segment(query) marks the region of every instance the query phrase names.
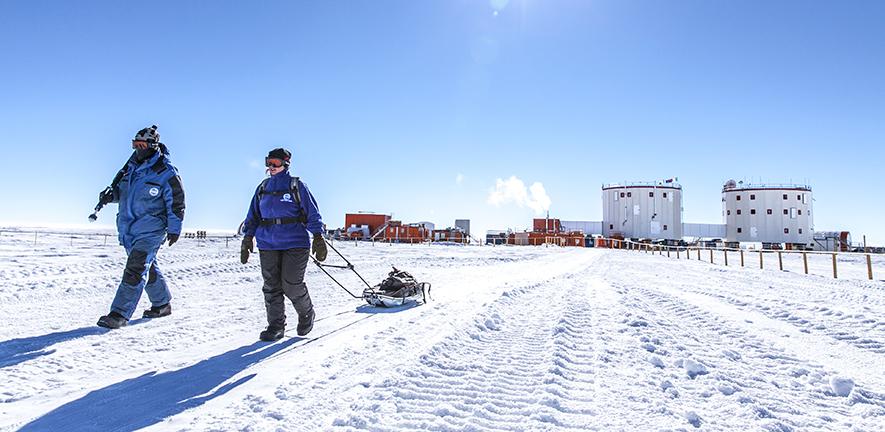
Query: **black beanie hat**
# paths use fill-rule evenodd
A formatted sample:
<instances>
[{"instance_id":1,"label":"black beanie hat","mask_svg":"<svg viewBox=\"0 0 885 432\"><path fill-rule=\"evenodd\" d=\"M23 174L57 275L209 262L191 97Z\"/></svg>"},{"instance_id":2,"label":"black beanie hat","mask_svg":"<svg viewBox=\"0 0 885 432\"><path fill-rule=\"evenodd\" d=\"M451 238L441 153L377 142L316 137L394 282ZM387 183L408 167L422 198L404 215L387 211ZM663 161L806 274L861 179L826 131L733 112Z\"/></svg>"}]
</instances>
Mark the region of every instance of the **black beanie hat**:
<instances>
[{"instance_id":1,"label":"black beanie hat","mask_svg":"<svg viewBox=\"0 0 885 432\"><path fill-rule=\"evenodd\" d=\"M275 148L269 152L267 158L272 158L279 159L283 160L286 166L288 166L290 162L291 156L291 152L283 148Z\"/></svg>"}]
</instances>

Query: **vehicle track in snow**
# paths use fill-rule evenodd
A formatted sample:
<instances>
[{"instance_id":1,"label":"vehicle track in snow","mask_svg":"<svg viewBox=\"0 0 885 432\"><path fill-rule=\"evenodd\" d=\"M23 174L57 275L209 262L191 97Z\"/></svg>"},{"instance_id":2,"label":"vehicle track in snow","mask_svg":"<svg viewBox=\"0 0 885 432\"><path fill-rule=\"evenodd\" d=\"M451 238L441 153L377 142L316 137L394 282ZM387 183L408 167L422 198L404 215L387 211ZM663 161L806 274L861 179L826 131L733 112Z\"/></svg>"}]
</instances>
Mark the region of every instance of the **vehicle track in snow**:
<instances>
[{"instance_id":1,"label":"vehicle track in snow","mask_svg":"<svg viewBox=\"0 0 885 432\"><path fill-rule=\"evenodd\" d=\"M770 312L770 306L747 307L743 314L736 308L750 306L747 302L728 302L728 296L714 294L718 281L712 282L706 271L694 272L663 267L658 274L626 270L637 267L623 265L624 258L610 255L601 261L615 261L605 277L625 292L625 303L630 309L627 319L636 324L633 331L649 352L650 360L660 365L669 393L674 400L681 399L686 406L702 406L707 398L721 399L710 405L720 407L714 412L696 412L700 423L714 430L731 430L753 424L764 430L837 429L870 427L883 421L885 397L877 383L858 382L856 392L847 398L835 395L829 380L841 373L818 363L816 356L806 356L807 352L791 352L796 345L789 340L790 334L776 334L775 338L785 338L782 344L752 322L755 312L778 320L783 314ZM720 300L736 309L730 312L715 303L686 301L693 294ZM744 299L759 287L749 283L742 286ZM703 372L689 378L689 371L696 368L688 360L699 363ZM789 328L791 320L780 320ZM816 413L810 422L808 412ZM727 275L739 278L744 275ZM849 374L855 370L844 370Z\"/></svg>"},{"instance_id":2,"label":"vehicle track in snow","mask_svg":"<svg viewBox=\"0 0 885 432\"><path fill-rule=\"evenodd\" d=\"M488 306L465 331L452 334L421 355L416 361L403 364L371 388L371 394L348 407L348 415L336 415L331 424L341 428L379 431L420 430L605 430L646 427L652 418L656 425L685 426L685 421L649 407L648 398L658 392L656 384L636 379L653 366L631 352L624 352L615 348L632 341L626 335L607 332L623 315L618 293L601 280L593 262L596 257L589 254L582 271L551 278L540 283L507 291L501 298ZM637 417L607 414L626 411L644 414Z\"/></svg>"}]
</instances>

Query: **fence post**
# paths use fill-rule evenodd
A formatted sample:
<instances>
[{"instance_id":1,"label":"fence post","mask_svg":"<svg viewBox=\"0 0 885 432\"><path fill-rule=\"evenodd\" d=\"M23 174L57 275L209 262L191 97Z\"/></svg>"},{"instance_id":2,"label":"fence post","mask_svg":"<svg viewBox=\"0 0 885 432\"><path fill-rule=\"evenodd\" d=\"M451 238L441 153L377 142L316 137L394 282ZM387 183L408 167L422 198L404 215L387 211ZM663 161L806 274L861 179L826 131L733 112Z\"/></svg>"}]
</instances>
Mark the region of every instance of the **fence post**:
<instances>
[{"instance_id":1,"label":"fence post","mask_svg":"<svg viewBox=\"0 0 885 432\"><path fill-rule=\"evenodd\" d=\"M697 258L700 262L701 258L701 254L700 250L702 249L698 248L697 251Z\"/></svg>"},{"instance_id":2,"label":"fence post","mask_svg":"<svg viewBox=\"0 0 885 432\"><path fill-rule=\"evenodd\" d=\"M667 250L667 256L669 259L670 255L670 248L668 245Z\"/></svg>"},{"instance_id":3,"label":"fence post","mask_svg":"<svg viewBox=\"0 0 885 432\"><path fill-rule=\"evenodd\" d=\"M873 280L873 275L871 261L871 257L868 253L866 256L866 260L868 269L868 274L869 280Z\"/></svg>"},{"instance_id":4,"label":"fence post","mask_svg":"<svg viewBox=\"0 0 885 432\"><path fill-rule=\"evenodd\" d=\"M783 271L783 265L782 256L782 252L780 251L778 251L779 267L780 271Z\"/></svg>"},{"instance_id":5,"label":"fence post","mask_svg":"<svg viewBox=\"0 0 885 432\"><path fill-rule=\"evenodd\" d=\"M104 236L104 246L106 246L107 240L108 235L106 233Z\"/></svg>"},{"instance_id":6,"label":"fence post","mask_svg":"<svg viewBox=\"0 0 885 432\"><path fill-rule=\"evenodd\" d=\"M832 254L833 271L834 279L837 278L837 254L835 253Z\"/></svg>"},{"instance_id":7,"label":"fence post","mask_svg":"<svg viewBox=\"0 0 885 432\"><path fill-rule=\"evenodd\" d=\"M760 269L762 269L764 268L763 259L763 251L761 250L759 251L760 265Z\"/></svg>"},{"instance_id":8,"label":"fence post","mask_svg":"<svg viewBox=\"0 0 885 432\"><path fill-rule=\"evenodd\" d=\"M741 267L744 267L744 252L742 248L740 251L740 257Z\"/></svg>"},{"instance_id":9,"label":"fence post","mask_svg":"<svg viewBox=\"0 0 885 432\"><path fill-rule=\"evenodd\" d=\"M724 257L724 261L726 268L728 265L728 259L727 250L723 249Z\"/></svg>"},{"instance_id":10,"label":"fence post","mask_svg":"<svg viewBox=\"0 0 885 432\"><path fill-rule=\"evenodd\" d=\"M38 245L37 244L37 234L38 234L35 230L34 235L34 246Z\"/></svg>"},{"instance_id":11,"label":"fence post","mask_svg":"<svg viewBox=\"0 0 885 432\"><path fill-rule=\"evenodd\" d=\"M714 254L713 249L711 249L709 250L710 254L710 263L713 264L714 264Z\"/></svg>"},{"instance_id":12,"label":"fence post","mask_svg":"<svg viewBox=\"0 0 885 432\"><path fill-rule=\"evenodd\" d=\"M804 266L804 271L807 276L808 273L808 268L807 253L805 252L802 253Z\"/></svg>"}]
</instances>

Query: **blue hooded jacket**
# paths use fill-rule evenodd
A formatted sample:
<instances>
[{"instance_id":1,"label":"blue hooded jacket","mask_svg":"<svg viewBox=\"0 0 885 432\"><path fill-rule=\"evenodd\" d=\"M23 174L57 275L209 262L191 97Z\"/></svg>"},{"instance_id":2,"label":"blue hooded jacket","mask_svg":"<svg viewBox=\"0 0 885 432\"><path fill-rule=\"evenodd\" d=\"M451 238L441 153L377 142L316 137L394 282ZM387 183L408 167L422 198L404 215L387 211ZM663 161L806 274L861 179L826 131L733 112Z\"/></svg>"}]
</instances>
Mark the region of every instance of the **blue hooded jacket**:
<instances>
[{"instance_id":1,"label":"blue hooded jacket","mask_svg":"<svg viewBox=\"0 0 885 432\"><path fill-rule=\"evenodd\" d=\"M297 248L309 248L310 244L309 232L315 235L321 235L323 231L323 224L316 201L307 186L304 182L298 181L298 188L300 195L301 207L297 207L297 200L289 194L293 178L286 169L268 178L264 189L265 193L259 194L260 184L253 196L244 224L244 236L255 236L259 250L285 250ZM306 217L306 224L301 222L264 225L260 225L261 219L288 218L295 218L302 215Z\"/></svg>"},{"instance_id":2,"label":"blue hooded jacket","mask_svg":"<svg viewBox=\"0 0 885 432\"><path fill-rule=\"evenodd\" d=\"M162 236L167 233L180 235L185 211L184 192L178 171L171 163L168 157L168 150L163 146L150 158L139 163L133 156L128 163L126 173L114 190L114 202L118 202L117 226L120 243L124 245L143 235L153 235Z\"/></svg>"}]
</instances>

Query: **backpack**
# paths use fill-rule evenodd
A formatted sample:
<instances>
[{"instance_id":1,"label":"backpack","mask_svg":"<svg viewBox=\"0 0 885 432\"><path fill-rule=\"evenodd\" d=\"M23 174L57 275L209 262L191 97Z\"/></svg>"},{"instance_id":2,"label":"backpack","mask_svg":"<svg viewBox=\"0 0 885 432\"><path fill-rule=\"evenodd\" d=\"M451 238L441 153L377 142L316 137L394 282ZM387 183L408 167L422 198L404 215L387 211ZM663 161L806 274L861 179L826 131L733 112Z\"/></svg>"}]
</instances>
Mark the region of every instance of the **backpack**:
<instances>
[{"instance_id":1,"label":"backpack","mask_svg":"<svg viewBox=\"0 0 885 432\"><path fill-rule=\"evenodd\" d=\"M387 278L382 281L378 288L382 291L385 296L394 297L408 297L417 294L418 284L414 277L410 274L408 272L399 270L393 267L393 270L389 273Z\"/></svg>"},{"instance_id":2,"label":"backpack","mask_svg":"<svg viewBox=\"0 0 885 432\"><path fill-rule=\"evenodd\" d=\"M306 224L307 222L307 218L302 208L300 191L299 187L300 181L300 177L293 177L288 191L265 191L266 186L270 179L270 178L264 179L259 186L256 193L260 201L261 195L282 195L287 193L291 194L297 209L298 209L298 217L291 221ZM259 219L263 222L266 220L260 215L260 208L258 212ZM291 222L287 220L281 223L287 223Z\"/></svg>"}]
</instances>

